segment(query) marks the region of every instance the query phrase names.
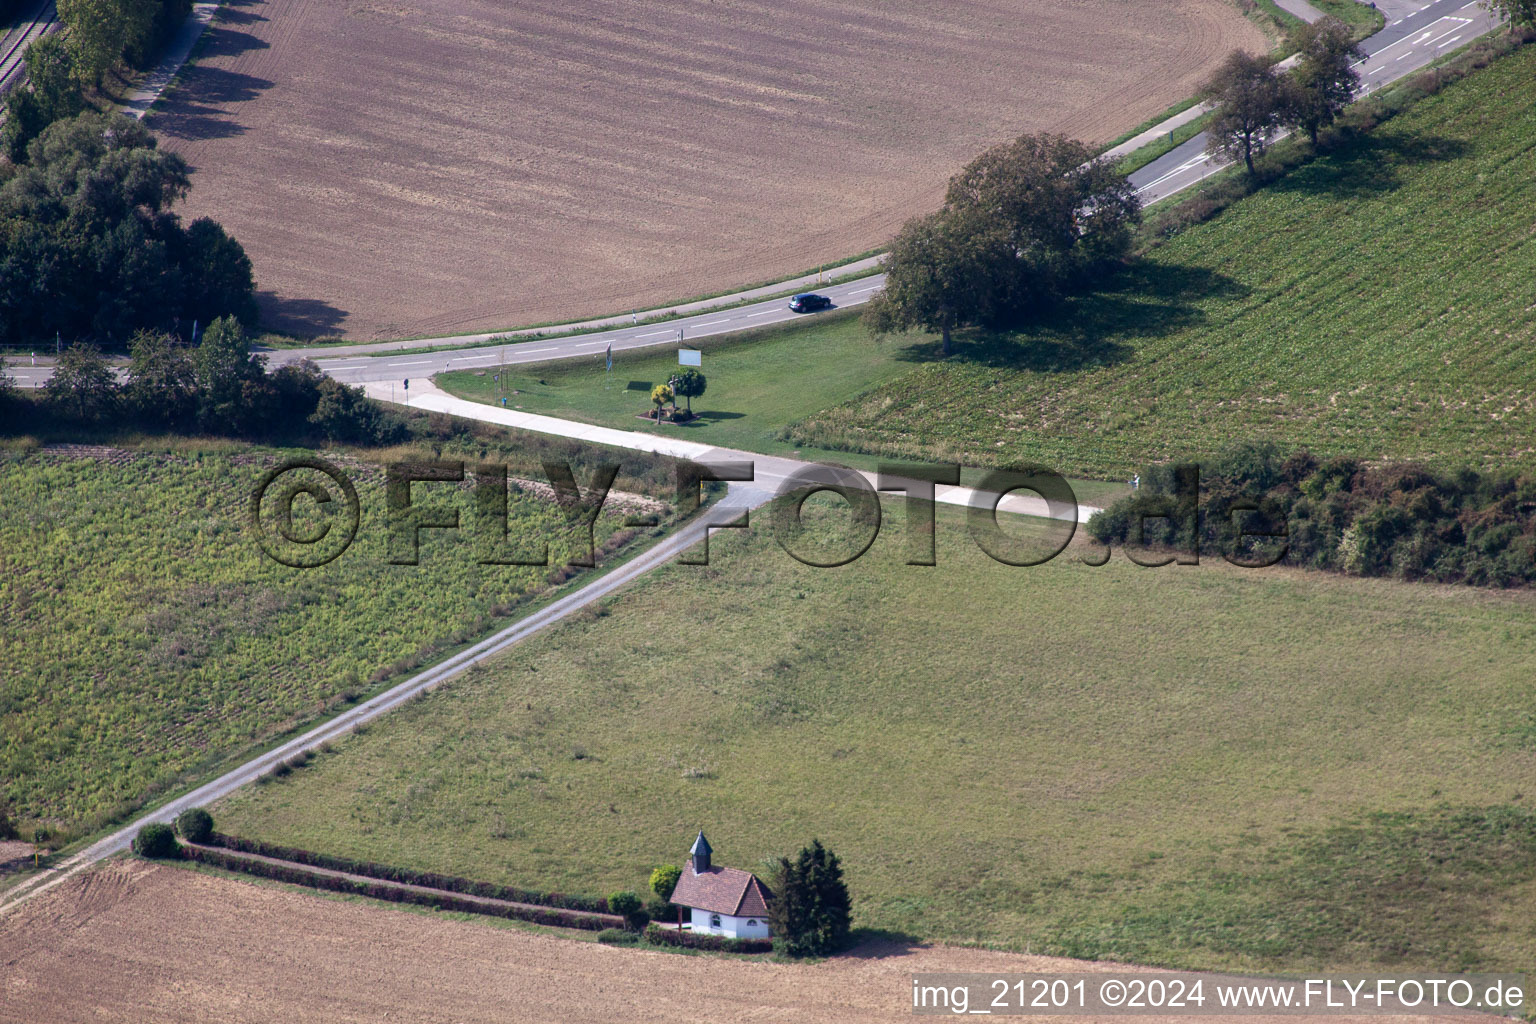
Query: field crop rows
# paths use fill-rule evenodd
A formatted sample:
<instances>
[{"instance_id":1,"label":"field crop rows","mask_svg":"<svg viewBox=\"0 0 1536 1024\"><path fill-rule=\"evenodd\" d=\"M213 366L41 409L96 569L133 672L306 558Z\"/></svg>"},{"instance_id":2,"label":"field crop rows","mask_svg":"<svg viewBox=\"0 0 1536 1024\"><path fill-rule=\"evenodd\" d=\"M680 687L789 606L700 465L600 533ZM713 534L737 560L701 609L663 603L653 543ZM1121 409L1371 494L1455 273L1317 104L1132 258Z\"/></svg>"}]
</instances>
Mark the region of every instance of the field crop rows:
<instances>
[{"instance_id":1,"label":"field crop rows","mask_svg":"<svg viewBox=\"0 0 1536 1024\"><path fill-rule=\"evenodd\" d=\"M805 446L991 464L1021 459L1041 461L1069 474L1120 478L1151 460L1209 453L1235 440L1269 438L1328 454L1528 465L1536 451L1536 364L1528 357L1536 334L1536 242L1530 212L1536 205L1536 49L1528 48L1420 103L1337 155L1317 161L1161 247L1111 289L1076 300L1037 327L1004 335L974 334L960 342L958 358L941 363L930 346L925 366L797 423L788 437Z\"/></svg>"},{"instance_id":2,"label":"field crop rows","mask_svg":"<svg viewBox=\"0 0 1536 1024\"><path fill-rule=\"evenodd\" d=\"M423 530L420 566L388 564L382 467L359 461L345 463L359 490L363 517L354 546L329 566L302 571L276 564L260 552L247 526L247 501L263 471L289 453L227 445L157 454L120 452L111 460L0 452L0 610L0 785L22 819L43 818L57 830L88 828L193 774L348 699L355 699L439 649L477 637L560 570L575 540L552 501L514 492L508 510L512 540L537 537L551 541L553 568L478 565L468 528L473 506L468 494L453 498L446 484L415 485L414 501L430 506L452 500L467 528L458 532ZM609 505L595 532L598 544L615 535L626 514Z\"/></svg>"},{"instance_id":3,"label":"field crop rows","mask_svg":"<svg viewBox=\"0 0 1536 1024\"><path fill-rule=\"evenodd\" d=\"M560 626L384 721L285 779L234 796L214 810L221 826L250 837L431 870L581 893L640 887L656 863L677 863L702 824L722 863L752 869L817 835L844 859L859 924L945 940L1135 962L1254 968L1516 966L1536 954L1536 926L1517 895L1536 883L1536 815L1521 809L1536 783L1529 729L1536 630L1532 596L1212 564L1148 571L1117 557L1095 570L1068 554L1036 569L990 563L967 538L961 511L940 510L937 569L904 566L902 504L891 501L880 540L866 557L835 571L795 563L760 526L715 537L709 567L669 566L605 605L600 615ZM826 508L819 497L806 504L816 524Z\"/></svg>"}]
</instances>

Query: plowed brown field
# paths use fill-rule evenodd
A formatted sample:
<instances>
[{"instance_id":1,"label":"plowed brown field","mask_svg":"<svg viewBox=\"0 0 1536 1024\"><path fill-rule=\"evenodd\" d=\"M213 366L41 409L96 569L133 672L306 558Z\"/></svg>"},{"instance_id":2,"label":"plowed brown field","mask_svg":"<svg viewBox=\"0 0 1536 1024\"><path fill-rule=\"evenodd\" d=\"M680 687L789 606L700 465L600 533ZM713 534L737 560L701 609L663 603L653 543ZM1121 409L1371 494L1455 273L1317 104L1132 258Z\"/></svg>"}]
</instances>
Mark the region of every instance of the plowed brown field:
<instances>
[{"instance_id":1,"label":"plowed brown field","mask_svg":"<svg viewBox=\"0 0 1536 1024\"><path fill-rule=\"evenodd\" d=\"M213 215L236 233L254 259L267 320L283 330L376 337L486 330L649 306L788 274L882 244L906 216L936 204L946 178L982 147L1028 130L1050 130L1103 141L1189 94L1219 58L1234 47L1262 48L1262 35L1226 0L777 0L232 0L199 60L149 123L199 170L188 212Z\"/></svg>"},{"instance_id":2,"label":"plowed brown field","mask_svg":"<svg viewBox=\"0 0 1536 1024\"><path fill-rule=\"evenodd\" d=\"M419 914L362 902L348 902L137 862L117 862L82 874L0 919L0 1021L52 1024L75 1021L302 1022L548 1022L562 1024L629 1022L750 1022L852 1024L911 1020L911 974L923 972L1002 973L1109 970L1111 965L947 947L866 946L821 964L801 965L631 950ZM1276 1024L1270 1017L1199 1018L1201 1021ZM1167 1024L1168 1018L1141 1016L1141 1024Z\"/></svg>"}]
</instances>

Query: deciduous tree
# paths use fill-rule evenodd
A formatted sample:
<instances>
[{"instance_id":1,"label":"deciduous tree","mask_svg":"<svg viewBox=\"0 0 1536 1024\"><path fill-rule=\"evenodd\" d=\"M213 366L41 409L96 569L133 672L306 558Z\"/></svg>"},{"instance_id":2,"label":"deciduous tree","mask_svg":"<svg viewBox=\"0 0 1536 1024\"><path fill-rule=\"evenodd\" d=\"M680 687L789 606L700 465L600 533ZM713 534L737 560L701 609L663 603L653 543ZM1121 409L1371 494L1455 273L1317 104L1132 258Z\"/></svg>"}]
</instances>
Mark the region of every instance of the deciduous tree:
<instances>
[{"instance_id":1,"label":"deciduous tree","mask_svg":"<svg viewBox=\"0 0 1536 1024\"><path fill-rule=\"evenodd\" d=\"M1140 218L1140 205L1127 179L1080 144L1062 136L1032 135L986 151L951 180L942 209L907 222L892 244L886 265L887 285L867 310L866 322L874 333L919 329L940 333L944 355L952 352L951 332L963 325L986 323L1004 325L1084 284L1129 252L1132 230Z\"/></svg>"},{"instance_id":2,"label":"deciduous tree","mask_svg":"<svg viewBox=\"0 0 1536 1024\"><path fill-rule=\"evenodd\" d=\"M1483 0L1483 6L1493 13L1508 20L1511 27L1536 25L1536 0Z\"/></svg>"},{"instance_id":3,"label":"deciduous tree","mask_svg":"<svg viewBox=\"0 0 1536 1024\"><path fill-rule=\"evenodd\" d=\"M60 19L68 29L67 39L80 80L87 85L99 85L106 72L116 65L137 26L135 0L57 0L57 11Z\"/></svg>"},{"instance_id":4,"label":"deciduous tree","mask_svg":"<svg viewBox=\"0 0 1536 1024\"><path fill-rule=\"evenodd\" d=\"M187 164L179 155L159 150L153 135L139 122L123 116L88 112L50 125L28 147L28 161L0 182L0 336L15 341L62 336L126 342L136 331L232 315L249 322L256 318L250 264L239 244L211 221L198 221L184 230L172 209L191 187Z\"/></svg>"},{"instance_id":5,"label":"deciduous tree","mask_svg":"<svg viewBox=\"0 0 1536 1024\"><path fill-rule=\"evenodd\" d=\"M964 229L981 233L987 242L981 255L991 262L987 276L992 284L989 318L1003 322L1068 290L1129 252L1132 228L1140 221L1140 203L1127 179L1077 141L1057 134L1026 135L982 153L949 182L944 208L958 216Z\"/></svg>"},{"instance_id":6,"label":"deciduous tree","mask_svg":"<svg viewBox=\"0 0 1536 1024\"><path fill-rule=\"evenodd\" d=\"M989 241L979 230L963 226L961 218L946 210L908 220L891 244L885 268L885 286L868 305L863 320L876 335L918 329L940 333L942 355L952 354L952 332L960 326L979 322L987 308L991 285L987 278L988 262L981 253Z\"/></svg>"},{"instance_id":7,"label":"deciduous tree","mask_svg":"<svg viewBox=\"0 0 1536 1024\"><path fill-rule=\"evenodd\" d=\"M1353 39L1349 28L1337 18L1326 17L1318 21L1302 26L1292 37L1298 53L1298 62L1284 81L1284 122L1307 133L1313 145L1317 145L1320 130L1332 124L1352 100L1360 80L1353 66L1365 56Z\"/></svg>"},{"instance_id":8,"label":"deciduous tree","mask_svg":"<svg viewBox=\"0 0 1536 1024\"><path fill-rule=\"evenodd\" d=\"M652 890L662 901L669 901L672 894L681 877L681 869L675 865L668 864L659 866L651 873L649 885Z\"/></svg>"},{"instance_id":9,"label":"deciduous tree","mask_svg":"<svg viewBox=\"0 0 1536 1024\"><path fill-rule=\"evenodd\" d=\"M109 418L118 408L119 387L112 369L99 349L92 345L74 345L64 350L57 363L52 376L43 388L47 401L64 416L82 423L97 423Z\"/></svg>"},{"instance_id":10,"label":"deciduous tree","mask_svg":"<svg viewBox=\"0 0 1536 1024\"><path fill-rule=\"evenodd\" d=\"M6 104L6 120L0 131L0 142L11 161L18 164L26 161L27 147L47 126L57 121L76 116L85 108L85 102L76 73L73 58L61 35L55 34L39 39L28 47L25 57L27 69L26 83L13 89Z\"/></svg>"},{"instance_id":11,"label":"deciduous tree","mask_svg":"<svg viewBox=\"0 0 1536 1024\"><path fill-rule=\"evenodd\" d=\"M198 420L203 429L217 433L250 434L257 428L263 416L265 401L274 397L266 380L263 365L251 351L244 327L233 317L225 317L214 321L204 332L193 357L193 364L198 393Z\"/></svg>"},{"instance_id":12,"label":"deciduous tree","mask_svg":"<svg viewBox=\"0 0 1536 1024\"><path fill-rule=\"evenodd\" d=\"M1203 87L1203 94L1218 105L1208 130L1210 152L1243 160L1250 176L1256 174L1254 159L1262 154L1281 123L1284 106L1284 92L1271 60L1239 50L1232 53Z\"/></svg>"},{"instance_id":13,"label":"deciduous tree","mask_svg":"<svg viewBox=\"0 0 1536 1024\"><path fill-rule=\"evenodd\" d=\"M673 377L670 382L676 396L681 396L685 398L687 411L691 414L691 398L704 396L707 386L707 379L702 372L694 368L687 368Z\"/></svg>"},{"instance_id":14,"label":"deciduous tree","mask_svg":"<svg viewBox=\"0 0 1536 1024\"><path fill-rule=\"evenodd\" d=\"M668 401L675 402L675 396L672 388L666 384L658 384L653 387L650 394L650 398L656 408L655 418L659 424L664 406Z\"/></svg>"},{"instance_id":15,"label":"deciduous tree","mask_svg":"<svg viewBox=\"0 0 1536 1024\"><path fill-rule=\"evenodd\" d=\"M130 359L127 382L124 391L130 412L143 423L177 429L189 427L195 419L197 401L195 376L191 360L173 337L162 332L139 331L130 342Z\"/></svg>"}]
</instances>

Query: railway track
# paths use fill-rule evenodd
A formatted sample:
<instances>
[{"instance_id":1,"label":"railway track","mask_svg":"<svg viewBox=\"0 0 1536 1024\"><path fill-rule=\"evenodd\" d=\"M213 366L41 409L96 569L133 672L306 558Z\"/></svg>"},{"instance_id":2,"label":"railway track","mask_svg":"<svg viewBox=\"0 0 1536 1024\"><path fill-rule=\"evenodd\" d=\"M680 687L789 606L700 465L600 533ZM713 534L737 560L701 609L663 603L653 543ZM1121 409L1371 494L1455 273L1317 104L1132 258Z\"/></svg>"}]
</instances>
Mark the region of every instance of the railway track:
<instances>
[{"instance_id":1,"label":"railway track","mask_svg":"<svg viewBox=\"0 0 1536 1024\"><path fill-rule=\"evenodd\" d=\"M58 22L55 0L43 0L35 8L29 20L22 21L9 30L0 40L0 92L7 91L23 78L25 65L24 60L27 48L30 44L58 27Z\"/></svg>"}]
</instances>

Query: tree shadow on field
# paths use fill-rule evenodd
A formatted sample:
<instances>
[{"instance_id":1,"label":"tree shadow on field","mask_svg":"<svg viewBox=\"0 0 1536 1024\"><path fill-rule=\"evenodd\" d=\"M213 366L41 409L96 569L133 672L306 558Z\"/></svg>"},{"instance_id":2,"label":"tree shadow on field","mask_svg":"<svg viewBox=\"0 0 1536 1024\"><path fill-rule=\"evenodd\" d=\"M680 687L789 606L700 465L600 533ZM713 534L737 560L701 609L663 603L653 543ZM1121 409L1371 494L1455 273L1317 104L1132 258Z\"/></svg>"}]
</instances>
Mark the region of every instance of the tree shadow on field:
<instances>
[{"instance_id":1,"label":"tree shadow on field","mask_svg":"<svg viewBox=\"0 0 1536 1024\"><path fill-rule=\"evenodd\" d=\"M199 66L187 70L162 109L158 109L149 116L152 130L174 137L189 140L202 140L231 137L244 134L245 126L227 116L225 106L249 100L274 84L269 80L213 68Z\"/></svg>"},{"instance_id":2,"label":"tree shadow on field","mask_svg":"<svg viewBox=\"0 0 1536 1024\"><path fill-rule=\"evenodd\" d=\"M861 927L852 929L849 937L850 945L839 957L846 959L858 959L871 960L906 955L921 949L928 948L930 944L915 936L895 930Z\"/></svg>"},{"instance_id":3,"label":"tree shadow on field","mask_svg":"<svg viewBox=\"0 0 1536 1024\"><path fill-rule=\"evenodd\" d=\"M1340 199L1361 199L1394 191L1403 185L1400 169L1408 166L1460 159L1470 155L1472 147L1463 140L1433 135L1387 135L1344 130L1324 143L1326 156L1288 174L1269 186L1274 191L1325 195Z\"/></svg>"},{"instance_id":4,"label":"tree shadow on field","mask_svg":"<svg viewBox=\"0 0 1536 1024\"><path fill-rule=\"evenodd\" d=\"M341 323L349 316L348 312L322 300L284 298L271 291L258 291L257 300L262 326L284 334L311 337L336 334Z\"/></svg>"},{"instance_id":5,"label":"tree shadow on field","mask_svg":"<svg viewBox=\"0 0 1536 1024\"><path fill-rule=\"evenodd\" d=\"M1067 298L1028 321L1009 328L976 328L954 333L951 361L1046 373L1063 373L1116 364L1132 357L1136 339L1154 338L1204 323L1208 318L1198 303L1211 299L1233 299L1248 293L1249 289L1231 277L1206 268L1143 260L1123 268L1099 288ZM904 361L925 362L944 360L939 339L911 344L896 357Z\"/></svg>"},{"instance_id":6,"label":"tree shadow on field","mask_svg":"<svg viewBox=\"0 0 1536 1024\"><path fill-rule=\"evenodd\" d=\"M256 50L270 49L270 43L248 32L220 25L211 25L207 31L204 44L205 48L199 59L233 56Z\"/></svg>"},{"instance_id":7,"label":"tree shadow on field","mask_svg":"<svg viewBox=\"0 0 1536 1024\"><path fill-rule=\"evenodd\" d=\"M249 24L269 20L264 14L258 13L257 8L264 8L267 0L224 0L217 17L219 24Z\"/></svg>"}]
</instances>

